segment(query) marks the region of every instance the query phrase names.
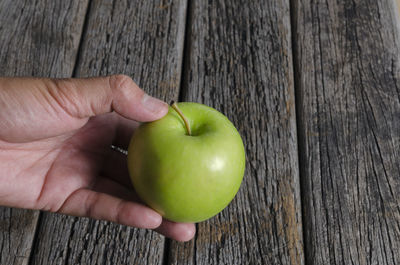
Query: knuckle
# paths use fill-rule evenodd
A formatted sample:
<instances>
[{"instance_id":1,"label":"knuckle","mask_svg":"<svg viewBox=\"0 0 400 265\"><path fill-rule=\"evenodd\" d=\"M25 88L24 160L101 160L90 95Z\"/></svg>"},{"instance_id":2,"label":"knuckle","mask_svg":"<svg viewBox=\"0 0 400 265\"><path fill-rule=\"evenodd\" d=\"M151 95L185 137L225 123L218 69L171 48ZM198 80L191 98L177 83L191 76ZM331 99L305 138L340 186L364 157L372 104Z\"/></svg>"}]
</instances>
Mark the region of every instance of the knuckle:
<instances>
[{"instance_id":1,"label":"knuckle","mask_svg":"<svg viewBox=\"0 0 400 265\"><path fill-rule=\"evenodd\" d=\"M92 193L86 198L85 207L85 216L93 218L96 218L95 208L98 203L99 199L99 194L97 193Z\"/></svg>"},{"instance_id":2,"label":"knuckle","mask_svg":"<svg viewBox=\"0 0 400 265\"><path fill-rule=\"evenodd\" d=\"M50 79L46 83L48 92L52 99L56 103L67 113L72 116L77 116L78 111L79 109L78 105L79 101L78 89L76 87L74 83L71 79Z\"/></svg>"},{"instance_id":3,"label":"knuckle","mask_svg":"<svg viewBox=\"0 0 400 265\"><path fill-rule=\"evenodd\" d=\"M109 77L110 86L111 90L115 90L115 89L124 91L125 90L132 86L133 81L129 76L121 74L117 74L119 75L113 75Z\"/></svg>"},{"instance_id":4,"label":"knuckle","mask_svg":"<svg viewBox=\"0 0 400 265\"><path fill-rule=\"evenodd\" d=\"M125 204L123 200L120 200L117 204L115 208L114 216L113 217L113 221L117 223L122 224L124 220L123 219L122 215L124 211L123 212L124 204Z\"/></svg>"}]
</instances>

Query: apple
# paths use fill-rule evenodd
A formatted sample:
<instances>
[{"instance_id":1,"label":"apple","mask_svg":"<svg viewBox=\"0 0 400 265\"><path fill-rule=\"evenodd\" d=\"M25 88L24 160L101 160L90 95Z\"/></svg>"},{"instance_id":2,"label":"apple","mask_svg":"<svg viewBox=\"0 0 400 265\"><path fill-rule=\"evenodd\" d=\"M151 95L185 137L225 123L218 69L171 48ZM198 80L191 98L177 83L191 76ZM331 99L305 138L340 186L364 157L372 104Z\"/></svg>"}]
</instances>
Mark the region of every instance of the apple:
<instances>
[{"instance_id":1,"label":"apple","mask_svg":"<svg viewBox=\"0 0 400 265\"><path fill-rule=\"evenodd\" d=\"M223 114L212 108L202 104L186 102L172 104L167 115L159 120L147 123L142 123L133 135L128 150L128 167L133 185L140 198L148 205L167 219L176 222L201 222L214 216L224 209L232 200L238 191L243 178L245 167L245 153L243 143L239 133L231 122Z\"/></svg>"}]
</instances>

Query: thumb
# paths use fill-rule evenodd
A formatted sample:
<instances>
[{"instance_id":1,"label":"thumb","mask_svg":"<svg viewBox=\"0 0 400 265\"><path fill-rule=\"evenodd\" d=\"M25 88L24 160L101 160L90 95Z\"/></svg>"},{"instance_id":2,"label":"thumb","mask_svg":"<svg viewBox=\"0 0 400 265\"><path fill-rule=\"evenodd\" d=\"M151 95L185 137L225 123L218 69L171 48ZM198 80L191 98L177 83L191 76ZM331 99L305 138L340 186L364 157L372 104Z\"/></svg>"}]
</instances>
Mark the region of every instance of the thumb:
<instances>
[{"instance_id":1,"label":"thumb","mask_svg":"<svg viewBox=\"0 0 400 265\"><path fill-rule=\"evenodd\" d=\"M114 111L129 119L143 122L155 120L164 116L168 111L167 104L148 95L135 84L130 77L122 75L114 75L112 76L91 78L73 79L7 78L0 77L0 140L11 142L24 142L51 137L82 127L90 117L109 112Z\"/></svg>"},{"instance_id":2,"label":"thumb","mask_svg":"<svg viewBox=\"0 0 400 265\"><path fill-rule=\"evenodd\" d=\"M46 86L48 91L63 109L70 115L76 118L86 118L109 112L114 111L127 118L142 122L156 120L164 116L168 111L168 105L164 102L150 96L137 86L130 77L123 75L111 75L113 76L91 78L73 79L47 79L48 84Z\"/></svg>"}]
</instances>

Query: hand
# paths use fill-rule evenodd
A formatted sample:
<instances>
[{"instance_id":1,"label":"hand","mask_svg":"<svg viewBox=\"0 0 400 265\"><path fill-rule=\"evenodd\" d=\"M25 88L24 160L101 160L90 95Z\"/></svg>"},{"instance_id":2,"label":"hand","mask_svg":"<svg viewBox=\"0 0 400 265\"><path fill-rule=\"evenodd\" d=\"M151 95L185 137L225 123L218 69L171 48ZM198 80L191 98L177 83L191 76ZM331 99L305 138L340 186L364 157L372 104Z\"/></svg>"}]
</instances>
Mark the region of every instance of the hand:
<instances>
[{"instance_id":1,"label":"hand","mask_svg":"<svg viewBox=\"0 0 400 265\"><path fill-rule=\"evenodd\" d=\"M133 130L139 124L135 121L151 121L163 117L168 111L167 105L163 102L147 95L127 76L117 75L116 76L82 79L44 79L22 78L0 78L0 205L21 208L37 209L77 216L83 216L115 222L125 225L143 228L154 229L160 233L179 241L188 241L194 236L195 228L193 224L175 223L163 219L158 213L142 204L133 190L127 170L126 156L110 148L112 144L126 150Z\"/></svg>"}]
</instances>

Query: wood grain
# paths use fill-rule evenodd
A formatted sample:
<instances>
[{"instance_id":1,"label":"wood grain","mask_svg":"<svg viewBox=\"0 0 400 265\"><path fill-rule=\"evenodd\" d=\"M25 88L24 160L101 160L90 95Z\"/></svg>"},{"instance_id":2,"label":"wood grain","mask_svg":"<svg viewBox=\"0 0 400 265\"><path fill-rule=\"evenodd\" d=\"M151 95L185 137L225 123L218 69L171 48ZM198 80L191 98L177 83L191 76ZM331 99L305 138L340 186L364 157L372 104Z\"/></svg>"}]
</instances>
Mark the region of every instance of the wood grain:
<instances>
[{"instance_id":1,"label":"wood grain","mask_svg":"<svg viewBox=\"0 0 400 265\"><path fill-rule=\"evenodd\" d=\"M289 1L220 1L191 1L184 69L183 100L204 103L222 111L237 127L243 138L247 155L246 173L240 191L232 203L220 214L208 221L199 224L197 236L192 242L184 243L171 242L168 264L304 264L303 257L300 198L293 79L291 49L291 34Z\"/></svg>"},{"instance_id":2,"label":"wood grain","mask_svg":"<svg viewBox=\"0 0 400 265\"><path fill-rule=\"evenodd\" d=\"M400 0L396 0L397 8L399 15L400 13Z\"/></svg>"},{"instance_id":3,"label":"wood grain","mask_svg":"<svg viewBox=\"0 0 400 265\"><path fill-rule=\"evenodd\" d=\"M306 1L293 1L294 10L296 69L301 174L302 184L303 218L306 258L307 264L400 264L400 160L400 79L400 50L399 33L395 25L397 11L392 0L340 0Z\"/></svg>"},{"instance_id":4,"label":"wood grain","mask_svg":"<svg viewBox=\"0 0 400 265\"><path fill-rule=\"evenodd\" d=\"M178 99L181 71L186 10L186 1L161 2L157 1L105 1L95 0L91 3L76 72L77 76L90 76L105 75L121 73L129 75L148 93L166 100ZM38 234L38 238L32 262L34 264L159 264L163 263L164 245L164 238L156 233L140 229L136 229L111 223L46 213L43 217Z\"/></svg>"},{"instance_id":5,"label":"wood grain","mask_svg":"<svg viewBox=\"0 0 400 265\"><path fill-rule=\"evenodd\" d=\"M73 70L83 24L83 18L86 11L87 1L54 1L50 0L34 1L24 1L2 0L0 4L0 76L36 76L59 77L71 77ZM28 264L32 244L38 219L39 212L0 207L0 264Z\"/></svg>"}]
</instances>

